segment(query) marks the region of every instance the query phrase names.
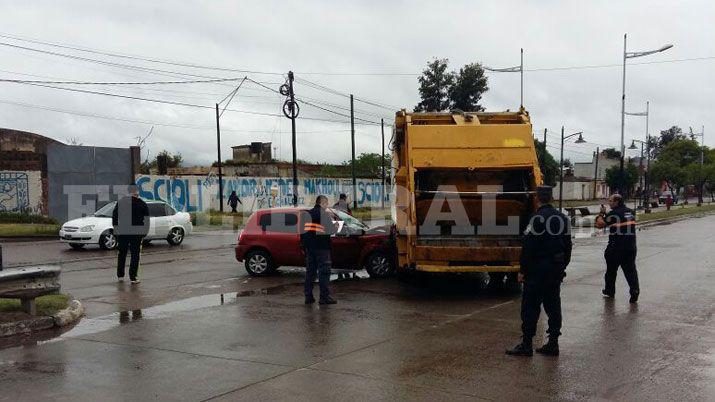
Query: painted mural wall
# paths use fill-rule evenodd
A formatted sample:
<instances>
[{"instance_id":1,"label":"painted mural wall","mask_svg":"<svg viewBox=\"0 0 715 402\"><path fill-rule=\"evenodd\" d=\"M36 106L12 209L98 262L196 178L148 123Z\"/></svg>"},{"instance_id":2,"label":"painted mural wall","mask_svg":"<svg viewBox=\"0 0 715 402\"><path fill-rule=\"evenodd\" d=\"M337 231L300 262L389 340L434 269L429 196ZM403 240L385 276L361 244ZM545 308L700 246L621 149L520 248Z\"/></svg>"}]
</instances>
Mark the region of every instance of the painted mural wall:
<instances>
[{"instance_id":1,"label":"painted mural wall","mask_svg":"<svg viewBox=\"0 0 715 402\"><path fill-rule=\"evenodd\" d=\"M273 177L223 177L223 197L218 198L219 186L217 175L212 174L207 176L183 176L177 177L149 175L136 175L136 182L140 189L140 196L146 199L167 201L177 210L188 212L215 210L219 210L219 199L222 199L226 208L226 201L232 190L236 192L242 203L239 207L245 211L253 211L259 209L286 206L290 206L292 202L292 179ZM298 204L308 206L313 204L317 195L327 195L332 203L338 200L339 193L346 193L352 203L352 180L348 178L299 178ZM385 196L385 205L389 205L389 186L387 186L386 194L382 194L381 179L363 179L357 178L357 197L358 207L368 207L375 208L381 206L381 197Z\"/></svg>"},{"instance_id":2,"label":"painted mural wall","mask_svg":"<svg viewBox=\"0 0 715 402\"><path fill-rule=\"evenodd\" d=\"M41 213L43 196L42 191L41 171L0 171L0 212L20 212Z\"/></svg>"}]
</instances>

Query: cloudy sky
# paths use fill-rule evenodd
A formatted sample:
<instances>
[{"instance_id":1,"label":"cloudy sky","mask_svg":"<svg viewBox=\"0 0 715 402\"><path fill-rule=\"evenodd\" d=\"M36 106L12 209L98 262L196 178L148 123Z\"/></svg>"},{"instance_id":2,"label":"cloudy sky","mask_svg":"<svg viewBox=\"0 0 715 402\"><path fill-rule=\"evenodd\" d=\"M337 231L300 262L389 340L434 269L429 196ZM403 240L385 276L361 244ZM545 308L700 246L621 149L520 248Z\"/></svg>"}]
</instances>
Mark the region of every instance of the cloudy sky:
<instances>
[{"instance_id":1,"label":"cloudy sky","mask_svg":"<svg viewBox=\"0 0 715 402\"><path fill-rule=\"evenodd\" d=\"M623 34L628 33L628 51L651 50L670 42L676 46L666 52L628 61L626 111L641 112L650 100L650 134L673 125L706 129L706 145L715 146L715 118L712 111L715 100L715 6L705 1L532 1L396 2L378 1L305 1L301 2L241 1L0 1L0 79L71 80L106 82L137 82L242 77L246 75L274 90L284 82L287 70L296 71L296 95L331 112L302 103L301 116L298 120L298 158L314 161L340 162L350 157L350 127L345 115L350 100L341 94L352 93L360 100L355 105L358 119L390 122L396 108L412 108L418 101L417 76L432 57L449 58L452 69L473 61L500 68L518 64L520 46L525 49L525 103L539 139L547 127L551 153L558 154L559 129L563 124L568 132L583 131L588 144L567 144L566 155L574 160L588 160L595 147L618 146L620 139L620 105ZM231 82L174 85L102 86L62 85L70 88L197 105L205 108L172 105L9 83L0 83L0 127L36 132L63 141L73 139L86 145L129 147L154 127L144 149L152 155L164 149L181 153L190 164L204 164L216 159L214 104L226 96L236 84ZM272 141L280 158L290 159L290 120L278 116L284 98L256 84L244 84L221 119L223 158L230 158L230 146L257 141ZM519 108L519 74L489 74L489 90L482 103L490 112ZM357 152L380 152L380 127L361 123L355 127ZM626 141L645 138L645 118L626 117ZM146 59L221 68L209 69L141 60ZM330 90L317 90L311 83L322 85ZM136 58L120 58L110 54L132 55Z\"/></svg>"}]
</instances>

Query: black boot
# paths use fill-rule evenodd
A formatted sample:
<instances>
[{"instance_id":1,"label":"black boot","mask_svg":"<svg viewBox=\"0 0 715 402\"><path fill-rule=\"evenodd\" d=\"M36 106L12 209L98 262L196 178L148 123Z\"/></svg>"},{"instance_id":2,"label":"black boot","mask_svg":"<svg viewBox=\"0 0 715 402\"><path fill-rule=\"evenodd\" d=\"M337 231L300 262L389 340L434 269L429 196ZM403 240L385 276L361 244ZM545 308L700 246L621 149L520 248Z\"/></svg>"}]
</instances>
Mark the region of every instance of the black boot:
<instances>
[{"instance_id":1,"label":"black boot","mask_svg":"<svg viewBox=\"0 0 715 402\"><path fill-rule=\"evenodd\" d=\"M523 338L521 343L520 343L511 349L507 349L506 352L507 355L520 356L533 356L533 349L531 339Z\"/></svg>"},{"instance_id":2,"label":"black boot","mask_svg":"<svg viewBox=\"0 0 715 402\"><path fill-rule=\"evenodd\" d=\"M536 349L536 352L543 355L552 356L558 356L559 354L558 338L549 338L548 342L541 347Z\"/></svg>"},{"instance_id":3,"label":"black boot","mask_svg":"<svg viewBox=\"0 0 715 402\"><path fill-rule=\"evenodd\" d=\"M312 296L306 296L305 299L305 304L307 305L315 303L315 298Z\"/></svg>"},{"instance_id":4,"label":"black boot","mask_svg":"<svg viewBox=\"0 0 715 402\"><path fill-rule=\"evenodd\" d=\"M632 304L636 304L638 302L639 294L638 292L634 292L636 293L631 293L630 300L628 301Z\"/></svg>"},{"instance_id":5,"label":"black boot","mask_svg":"<svg viewBox=\"0 0 715 402\"><path fill-rule=\"evenodd\" d=\"M602 292L603 296L604 296L608 298L613 298L615 293L609 292L605 289L603 289Z\"/></svg>"},{"instance_id":6,"label":"black boot","mask_svg":"<svg viewBox=\"0 0 715 402\"><path fill-rule=\"evenodd\" d=\"M319 300L319 304L322 305L326 305L337 304L337 301L331 297L329 296L325 297L327 298L322 298Z\"/></svg>"}]
</instances>

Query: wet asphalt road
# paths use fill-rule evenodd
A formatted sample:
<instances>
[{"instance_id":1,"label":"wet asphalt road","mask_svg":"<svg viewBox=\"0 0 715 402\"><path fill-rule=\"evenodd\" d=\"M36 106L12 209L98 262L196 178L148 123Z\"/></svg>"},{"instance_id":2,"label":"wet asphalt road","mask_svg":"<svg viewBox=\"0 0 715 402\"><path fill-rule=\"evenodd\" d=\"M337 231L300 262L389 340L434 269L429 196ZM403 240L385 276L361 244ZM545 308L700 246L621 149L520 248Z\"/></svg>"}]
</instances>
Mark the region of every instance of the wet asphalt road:
<instances>
[{"instance_id":1,"label":"wet asphalt road","mask_svg":"<svg viewBox=\"0 0 715 402\"><path fill-rule=\"evenodd\" d=\"M340 304L326 308L302 305L302 271L294 269L269 278L249 278L233 259L230 246L216 248L203 245L235 242L234 234L217 235L223 241L188 240L182 253L163 253L160 245L145 256L140 287L113 282L113 256L93 256L63 263L63 288L87 304L88 318L55 340L26 339L23 344L5 342L0 354L0 400L338 400L529 400L552 399L579 400L715 400L715 252L714 215L642 230L639 234L639 267L642 295L638 306L629 305L623 276L619 275L616 300L601 299L605 237L579 239L563 290L564 324L560 357L513 358L502 353L519 338L519 294L506 292L492 293L483 290L483 277L421 277L408 282L363 279L333 281L333 289ZM48 245L38 244L33 252L40 255Z\"/></svg>"}]
</instances>

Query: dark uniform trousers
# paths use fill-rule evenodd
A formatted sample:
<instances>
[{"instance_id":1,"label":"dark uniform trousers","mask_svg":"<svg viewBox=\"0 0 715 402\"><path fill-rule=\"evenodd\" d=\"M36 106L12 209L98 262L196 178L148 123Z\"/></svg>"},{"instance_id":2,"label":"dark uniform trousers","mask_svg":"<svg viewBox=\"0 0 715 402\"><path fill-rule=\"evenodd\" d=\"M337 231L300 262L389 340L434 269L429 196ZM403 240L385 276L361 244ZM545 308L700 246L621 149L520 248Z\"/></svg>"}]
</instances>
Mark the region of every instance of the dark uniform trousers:
<instances>
[{"instance_id":1,"label":"dark uniform trousers","mask_svg":"<svg viewBox=\"0 0 715 402\"><path fill-rule=\"evenodd\" d=\"M117 269L117 277L122 278L125 274L125 268L127 253L130 251L131 255L129 273L130 280L136 280L138 274L140 259L141 247L144 236L138 235L119 235L117 238L118 256Z\"/></svg>"},{"instance_id":2,"label":"dark uniform trousers","mask_svg":"<svg viewBox=\"0 0 715 402\"><path fill-rule=\"evenodd\" d=\"M563 269L554 265L552 262L542 262L535 265L533 270L526 277L523 289L521 310L522 320L522 332L525 338L531 339L535 336L537 324L541 310L542 304L548 319L548 328L547 332L550 337L558 337L561 333L562 320L560 290Z\"/></svg>"},{"instance_id":3,"label":"dark uniform trousers","mask_svg":"<svg viewBox=\"0 0 715 402\"><path fill-rule=\"evenodd\" d=\"M605 249L604 256L606 261L607 267L605 275L605 292L612 295L615 294L615 286L618 269L620 266L623 271L624 276L630 288L630 294L636 296L640 293L638 276L635 263L637 250L617 249L610 246Z\"/></svg>"},{"instance_id":4,"label":"dark uniform trousers","mask_svg":"<svg viewBox=\"0 0 715 402\"><path fill-rule=\"evenodd\" d=\"M330 297L329 284L332 263L331 258L331 249L315 248L308 247L306 251L306 271L305 288L304 293L306 298L313 297L313 287L316 275L319 277L320 299L324 300Z\"/></svg>"}]
</instances>

